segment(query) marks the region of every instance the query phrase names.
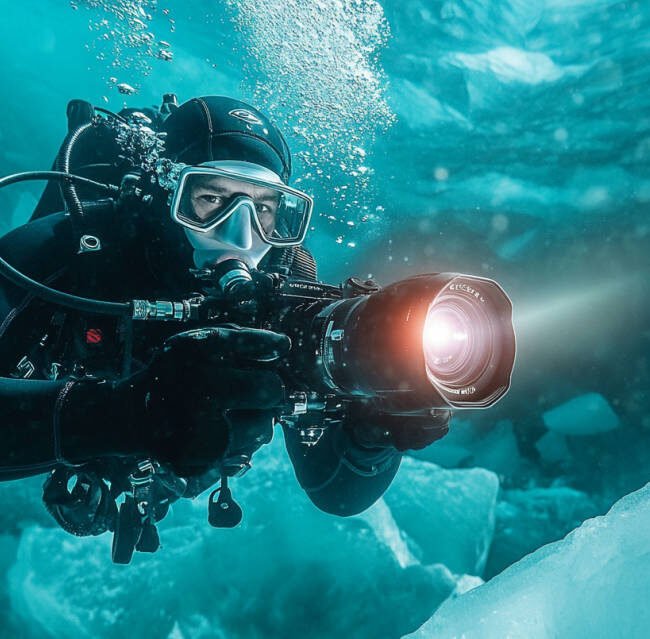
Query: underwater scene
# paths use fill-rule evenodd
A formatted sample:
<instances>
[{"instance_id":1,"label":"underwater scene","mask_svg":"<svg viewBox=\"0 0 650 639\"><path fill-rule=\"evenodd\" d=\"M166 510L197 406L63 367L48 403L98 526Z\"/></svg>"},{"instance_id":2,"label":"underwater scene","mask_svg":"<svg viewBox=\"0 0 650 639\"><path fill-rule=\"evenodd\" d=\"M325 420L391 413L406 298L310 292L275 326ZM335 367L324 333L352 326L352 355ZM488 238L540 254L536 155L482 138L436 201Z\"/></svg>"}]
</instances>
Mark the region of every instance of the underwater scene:
<instances>
[{"instance_id":1,"label":"underwater scene","mask_svg":"<svg viewBox=\"0 0 650 639\"><path fill-rule=\"evenodd\" d=\"M289 333L303 316L324 332L319 358L294 359L287 374L304 391L318 371L328 387L380 388L382 427L348 430L328 395L291 394L293 416L257 437L252 460L244 455L245 475L218 468L176 489L155 462L125 471L126 498L115 480L72 487L88 456L66 458L66 421L80 388L91 388L97 377L53 359L41 378L35 360L6 327L26 308L22 323L36 322L52 300L2 266L1 273L36 304L11 303L14 288L0 289L2 360L0 484L0 638L71 638L258 639L262 638L447 639L644 639L650 633L650 278L650 3L629 0L0 0L0 76L4 99L0 129L0 177L31 171L77 172L60 151L74 137L72 99L95 106L89 126L105 127L115 152L104 168L126 167L147 179L128 193L124 175L81 173L116 189L79 184L80 198L66 179L38 180L0 182L1 257L44 286L43 252L32 247L21 228L85 218L86 199L109 201L103 210L124 211L131 197L160 208L198 270L208 271L226 294L268 263L248 255L301 255L300 272L326 300L309 316L310 302L258 327L291 334L291 353L302 350L307 333ZM139 246L162 241L149 223L109 222L132 234L121 262L84 268L51 287L98 300L178 300L163 287L144 291ZM140 404L162 401L156 419L165 420L175 392L191 433L196 414L209 413L193 361L182 355L158 370ZM103 429L120 455L131 428L117 416L137 409L138 377L95 414L91 401L76 410L77 445ZM327 463L309 456L331 442L327 424L343 438L332 444L339 472L385 482L358 508L355 480L336 483L335 506L322 506L306 485ZM222 406L272 387L270 362L290 348L277 340L270 355L250 354L234 337L219 361L239 351L261 363L264 373L220 377ZM199 142L175 126L188 101L205 95L233 98L232 131L215 117L210 99L204 100L210 157L186 155ZM96 513L110 491L112 508L137 503L138 531L125 555L115 554L116 520L99 526ZM205 243L241 218L248 225L246 250L222 253L245 262L225 274L201 252L226 250ZM190 185L207 186L238 182L224 209L187 213ZM176 497L165 501L165 517L148 520L147 472L158 473ZM426 362L425 403L392 405L422 383L409 382L413 360ZM406 346L395 337L418 318L436 324L437 336ZM65 255L101 252L93 226ZM153 269L189 278L187 264L161 256ZM277 221L267 223L257 188L278 197ZM90 352L109 332L85 323L83 353ZM92 526L80 525L72 498L94 503ZM52 432L55 452L50 465L31 455ZM22 394L29 386L54 395L36 410ZM181 324L160 336L164 354L186 348L167 336L185 330ZM234 137L258 146L251 152L223 151ZM148 305L143 314L193 312L191 303L166 310ZM66 468L55 499L50 473L55 464ZM344 302L328 315L342 289L363 303ZM45 321L67 326L61 312L50 311ZM317 403L321 421L300 421ZM196 455L220 443L200 440ZM24 338L44 348L45 335ZM238 315L224 315L228 332ZM241 506L243 519L225 517ZM217 339L204 331L194 341Z\"/></svg>"}]
</instances>

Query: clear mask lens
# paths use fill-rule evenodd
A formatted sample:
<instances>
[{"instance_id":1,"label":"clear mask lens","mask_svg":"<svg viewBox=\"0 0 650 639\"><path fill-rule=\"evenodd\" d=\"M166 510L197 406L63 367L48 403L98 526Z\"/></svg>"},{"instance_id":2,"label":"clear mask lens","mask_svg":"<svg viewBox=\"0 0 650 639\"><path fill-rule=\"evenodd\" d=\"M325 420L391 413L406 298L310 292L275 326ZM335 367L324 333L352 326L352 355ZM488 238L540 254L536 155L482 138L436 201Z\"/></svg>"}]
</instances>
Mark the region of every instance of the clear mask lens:
<instances>
[{"instance_id":1,"label":"clear mask lens","mask_svg":"<svg viewBox=\"0 0 650 639\"><path fill-rule=\"evenodd\" d=\"M254 226L263 240L272 245L285 246L299 244L304 240L312 210L312 199L307 195L280 183L237 174L231 171L208 167L187 167L181 174L172 204L172 216L175 221L188 228L202 232L210 231L223 222L237 210L248 209L253 219Z\"/></svg>"}]
</instances>

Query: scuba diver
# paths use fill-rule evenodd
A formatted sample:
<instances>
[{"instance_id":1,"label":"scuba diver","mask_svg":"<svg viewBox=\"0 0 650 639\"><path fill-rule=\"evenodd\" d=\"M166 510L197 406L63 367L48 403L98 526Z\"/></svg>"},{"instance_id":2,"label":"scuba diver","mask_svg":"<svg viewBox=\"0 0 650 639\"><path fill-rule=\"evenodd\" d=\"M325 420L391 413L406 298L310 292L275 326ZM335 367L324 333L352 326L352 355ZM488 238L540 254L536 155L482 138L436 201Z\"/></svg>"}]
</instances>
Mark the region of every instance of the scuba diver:
<instances>
[{"instance_id":1,"label":"scuba diver","mask_svg":"<svg viewBox=\"0 0 650 639\"><path fill-rule=\"evenodd\" d=\"M138 324L114 311L124 299L183 299L212 290L228 291L266 275L318 282L315 260L303 245L312 209L311 197L289 186L292 156L281 132L261 111L230 97L211 96L192 99L179 106L169 93L160 109L126 109L116 115L77 99L68 106L68 132L51 172L33 173L32 178L50 179L30 222L1 237L0 321L0 412L2 419L1 479L9 480L47 472L43 497L45 506L64 529L78 536L114 532L113 561L127 564L135 550L153 552L160 546L156 525L176 498L194 497L218 483L209 500L209 522L218 527L236 526L242 516L227 481L249 469L254 452L271 439L275 423L282 423L287 450L300 484L317 508L340 517L359 513L375 502L390 485L405 450L423 448L447 434L450 412L444 409L410 415L396 414L364 401L352 402L323 430L304 409L292 422L280 419L276 410L285 390L280 366L293 344L289 336L269 329L239 325L236 314L186 331L169 322ZM184 312L165 303L145 305L147 314Z\"/></svg>"}]
</instances>

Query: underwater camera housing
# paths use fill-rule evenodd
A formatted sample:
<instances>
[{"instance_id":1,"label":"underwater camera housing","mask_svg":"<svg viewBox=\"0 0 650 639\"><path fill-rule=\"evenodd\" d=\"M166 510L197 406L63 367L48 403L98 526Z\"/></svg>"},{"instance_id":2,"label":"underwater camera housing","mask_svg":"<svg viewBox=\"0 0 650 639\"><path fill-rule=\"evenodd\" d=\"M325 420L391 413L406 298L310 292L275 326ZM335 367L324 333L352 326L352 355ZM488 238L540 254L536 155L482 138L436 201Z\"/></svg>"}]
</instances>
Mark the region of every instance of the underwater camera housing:
<instances>
[{"instance_id":1,"label":"underwater camera housing","mask_svg":"<svg viewBox=\"0 0 650 639\"><path fill-rule=\"evenodd\" d=\"M484 408L492 405L508 391L515 354L515 339L512 321L512 306L508 297L495 281L464 275L443 273L417 276L390 285L376 292L331 305L317 315L312 325L320 333L315 367L327 385L342 394L399 398L404 408L441 407L466 408Z\"/></svg>"},{"instance_id":2,"label":"underwater camera housing","mask_svg":"<svg viewBox=\"0 0 650 639\"><path fill-rule=\"evenodd\" d=\"M485 408L491 406L508 391L515 356L515 337L512 319L512 303L494 280L453 273L424 274L399 281L381 289L374 283L351 278L341 287L256 273L253 279L243 278L237 287L227 275L220 278L229 283L226 299L237 300L224 317L224 299L204 298L192 313L195 319L214 321L230 320L287 334L292 340L292 348L282 367L288 389L305 393L308 406L311 398L333 396L344 399L377 398L388 409L392 406L396 413L436 408ZM247 318L243 315L248 304L255 311ZM243 272L241 264L236 264L232 271Z\"/></svg>"}]
</instances>

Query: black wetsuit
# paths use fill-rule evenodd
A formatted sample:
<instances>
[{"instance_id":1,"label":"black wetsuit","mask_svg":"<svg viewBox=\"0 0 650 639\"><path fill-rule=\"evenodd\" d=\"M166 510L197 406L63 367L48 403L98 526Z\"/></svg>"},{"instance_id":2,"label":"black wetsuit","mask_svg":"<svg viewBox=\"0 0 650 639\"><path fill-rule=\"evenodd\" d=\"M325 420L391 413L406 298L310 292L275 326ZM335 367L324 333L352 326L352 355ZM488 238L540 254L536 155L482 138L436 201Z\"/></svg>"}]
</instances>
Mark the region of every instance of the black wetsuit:
<instances>
[{"instance_id":1,"label":"black wetsuit","mask_svg":"<svg viewBox=\"0 0 650 639\"><path fill-rule=\"evenodd\" d=\"M167 335L184 329L179 325L148 325L142 334L131 334L125 324L113 318L83 314L43 302L3 279L0 285L0 414L1 418L0 475L2 479L18 478L48 471L62 464L61 449L65 450L65 461L81 463L87 460L121 455L122 440L135 425L118 423L124 413L108 401L105 410L89 419L83 401L75 408L84 384L77 389L77 397L69 398L76 423L59 437L66 441L56 441L53 421L57 418L57 404L65 396L68 379L86 375L115 380L144 366ZM110 223L101 234L103 246L99 253L78 255L78 235L73 232L68 215L53 214L16 229L0 239L0 255L28 275L55 288L94 298L123 301L135 298L156 299L181 299L198 287L189 270L186 252L170 258L164 249L165 241L145 229L127 230L130 240L124 241L124 230ZM318 508L337 515L350 515L364 510L382 495L396 473L402 455L390 447L367 448L354 444L344 426L330 427L316 445L308 447L301 443L295 430L285 429L286 446L301 485ZM123 354L128 345L134 356L125 364ZM214 473L207 473L205 481L215 481Z\"/></svg>"}]
</instances>

